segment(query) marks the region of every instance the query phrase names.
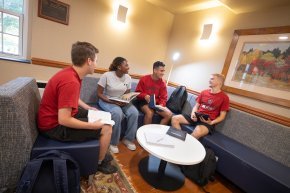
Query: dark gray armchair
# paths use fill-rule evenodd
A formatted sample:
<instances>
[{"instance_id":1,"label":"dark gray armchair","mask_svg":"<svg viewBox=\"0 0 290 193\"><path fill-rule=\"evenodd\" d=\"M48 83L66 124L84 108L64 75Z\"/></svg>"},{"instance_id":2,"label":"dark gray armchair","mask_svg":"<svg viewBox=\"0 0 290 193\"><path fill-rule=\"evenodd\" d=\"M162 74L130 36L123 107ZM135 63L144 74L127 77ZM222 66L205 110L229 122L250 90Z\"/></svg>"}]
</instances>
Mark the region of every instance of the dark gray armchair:
<instances>
[{"instance_id":1,"label":"dark gray armchair","mask_svg":"<svg viewBox=\"0 0 290 193\"><path fill-rule=\"evenodd\" d=\"M23 169L28 161L36 157L40 154L50 150L58 150L67 152L78 162L80 169L80 174L83 176L90 176L91 180L94 173L96 173L98 165L99 149L100 147L99 140L92 140L81 142L62 142L46 138L39 135L36 123L36 118L40 101L40 94L35 79L28 77L21 77L0 86L0 148L0 193L5 192L13 192L21 175Z\"/></svg>"},{"instance_id":2,"label":"dark gray armchair","mask_svg":"<svg viewBox=\"0 0 290 193\"><path fill-rule=\"evenodd\" d=\"M7 189L13 189L15 186L21 174L22 169L30 158L30 153L35 140L38 134L35 120L40 100L40 96L36 82L33 78L21 77L0 86L0 162L0 192L3 192Z\"/></svg>"}]
</instances>

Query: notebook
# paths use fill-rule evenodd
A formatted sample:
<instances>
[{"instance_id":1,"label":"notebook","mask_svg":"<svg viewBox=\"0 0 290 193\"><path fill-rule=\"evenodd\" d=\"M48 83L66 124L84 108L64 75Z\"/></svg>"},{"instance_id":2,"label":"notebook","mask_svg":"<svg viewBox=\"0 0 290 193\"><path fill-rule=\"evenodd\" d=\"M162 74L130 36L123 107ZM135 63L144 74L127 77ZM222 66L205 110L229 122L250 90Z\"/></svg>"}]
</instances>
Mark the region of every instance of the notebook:
<instances>
[{"instance_id":1,"label":"notebook","mask_svg":"<svg viewBox=\"0 0 290 193\"><path fill-rule=\"evenodd\" d=\"M145 133L144 131L145 138L147 143L150 144L154 145L170 147L174 147L174 144L171 139L167 137L166 134L162 134L155 132L146 131Z\"/></svg>"},{"instance_id":2,"label":"notebook","mask_svg":"<svg viewBox=\"0 0 290 193\"><path fill-rule=\"evenodd\" d=\"M103 111L99 110L95 111L97 110L89 110L88 113L88 122L94 122L98 120L99 120L103 123L105 124L109 124L113 126L115 123L111 118L111 114L108 112Z\"/></svg>"},{"instance_id":3,"label":"notebook","mask_svg":"<svg viewBox=\"0 0 290 193\"><path fill-rule=\"evenodd\" d=\"M171 136L179 139L185 141L186 137L186 133L187 135L186 131L180 130L177 129L171 126L170 127L167 132L166 134L167 134Z\"/></svg>"},{"instance_id":4,"label":"notebook","mask_svg":"<svg viewBox=\"0 0 290 193\"><path fill-rule=\"evenodd\" d=\"M110 100L121 102L125 103L129 103L134 99L135 99L136 96L140 94L140 92L132 92L124 94L122 96L118 97L109 97Z\"/></svg>"},{"instance_id":5,"label":"notebook","mask_svg":"<svg viewBox=\"0 0 290 193\"><path fill-rule=\"evenodd\" d=\"M149 106L150 108L155 110L158 111L164 111L162 106L158 105L156 105L155 96L155 94L151 94L153 95L150 95L150 99Z\"/></svg>"}]
</instances>

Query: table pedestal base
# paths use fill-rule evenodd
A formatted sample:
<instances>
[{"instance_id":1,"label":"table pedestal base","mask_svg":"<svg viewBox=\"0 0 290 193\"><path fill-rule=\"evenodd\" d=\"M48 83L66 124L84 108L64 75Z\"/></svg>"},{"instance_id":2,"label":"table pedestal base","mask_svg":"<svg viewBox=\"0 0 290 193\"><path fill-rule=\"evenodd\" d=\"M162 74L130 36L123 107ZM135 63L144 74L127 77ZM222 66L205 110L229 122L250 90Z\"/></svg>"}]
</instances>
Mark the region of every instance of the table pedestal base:
<instances>
[{"instance_id":1,"label":"table pedestal base","mask_svg":"<svg viewBox=\"0 0 290 193\"><path fill-rule=\"evenodd\" d=\"M139 171L142 176L145 180L148 183L154 187L154 188L169 191L173 191L178 189L184 185L184 182L185 178L181 171L179 167L173 164L169 163L165 161L150 155L150 156L143 158L139 163Z\"/></svg>"}]
</instances>

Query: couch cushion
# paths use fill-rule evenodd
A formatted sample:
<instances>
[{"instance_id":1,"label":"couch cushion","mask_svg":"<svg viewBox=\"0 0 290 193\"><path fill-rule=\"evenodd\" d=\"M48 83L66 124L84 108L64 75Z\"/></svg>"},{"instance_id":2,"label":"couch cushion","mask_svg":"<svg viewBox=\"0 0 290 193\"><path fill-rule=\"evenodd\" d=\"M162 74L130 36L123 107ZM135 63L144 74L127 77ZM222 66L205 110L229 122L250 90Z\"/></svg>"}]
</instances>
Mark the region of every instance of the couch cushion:
<instances>
[{"instance_id":1,"label":"couch cushion","mask_svg":"<svg viewBox=\"0 0 290 193\"><path fill-rule=\"evenodd\" d=\"M169 86L167 86L167 91L168 95L167 100L168 100L170 96L173 92L175 89L175 87Z\"/></svg>"},{"instance_id":2,"label":"couch cushion","mask_svg":"<svg viewBox=\"0 0 290 193\"><path fill-rule=\"evenodd\" d=\"M95 164L98 162L100 145L99 140L96 139L88 140L80 142L64 142L51 139L45 137L41 135L39 135L36 140L32 150L31 153L31 159L35 158L39 155L45 152L52 150L56 150L63 151L68 153L76 160L80 167L80 174L83 176L87 176L93 174L97 171L98 164Z\"/></svg>"},{"instance_id":3,"label":"couch cushion","mask_svg":"<svg viewBox=\"0 0 290 193\"><path fill-rule=\"evenodd\" d=\"M135 92L138 82L139 81L135 82L137 81L132 81L131 86L131 91L134 92Z\"/></svg>"},{"instance_id":4,"label":"couch cushion","mask_svg":"<svg viewBox=\"0 0 290 193\"><path fill-rule=\"evenodd\" d=\"M98 99L97 94L97 89L99 78L91 77L86 76L82 81L82 83L80 97L85 103L90 104L96 104Z\"/></svg>"},{"instance_id":5,"label":"couch cushion","mask_svg":"<svg viewBox=\"0 0 290 193\"><path fill-rule=\"evenodd\" d=\"M267 120L233 108L231 108L225 120L216 126L216 130L229 137L275 160L289 167L290 167L290 128Z\"/></svg>"},{"instance_id":6,"label":"couch cushion","mask_svg":"<svg viewBox=\"0 0 290 193\"><path fill-rule=\"evenodd\" d=\"M183 107L182 112L184 114L191 114L193 108L196 103L196 98L197 96L190 93L188 93L188 97L186 102Z\"/></svg>"},{"instance_id":7,"label":"couch cushion","mask_svg":"<svg viewBox=\"0 0 290 193\"><path fill-rule=\"evenodd\" d=\"M239 142L232 139L226 136L219 132L215 132L214 135L209 135L201 139L202 143L206 146L208 146L213 149L215 153L219 158L217 169L220 172L232 181L241 187L245 190L251 192L256 192L253 190L261 190L260 188L264 189L267 192L285 192L282 190L287 190L287 188L290 188L290 168L274 160L255 150L244 145ZM253 187L247 184L249 179L253 180ZM259 183L254 181L259 179ZM261 185L265 187L257 187ZM269 190L272 188L272 191ZM273 179L275 182L274 184Z\"/></svg>"}]
</instances>

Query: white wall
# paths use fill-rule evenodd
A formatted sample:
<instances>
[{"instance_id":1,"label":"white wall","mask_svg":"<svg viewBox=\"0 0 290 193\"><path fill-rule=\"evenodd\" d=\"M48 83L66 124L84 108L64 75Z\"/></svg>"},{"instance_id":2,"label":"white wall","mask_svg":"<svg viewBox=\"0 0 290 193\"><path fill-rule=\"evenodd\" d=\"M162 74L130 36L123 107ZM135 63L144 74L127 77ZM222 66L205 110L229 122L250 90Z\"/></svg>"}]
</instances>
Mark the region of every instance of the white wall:
<instances>
[{"instance_id":1,"label":"white wall","mask_svg":"<svg viewBox=\"0 0 290 193\"><path fill-rule=\"evenodd\" d=\"M126 25L118 26L113 21L113 7L115 0L87 0L83 1L77 0L63 0L61 1L70 5L69 18L69 25L65 25L42 18L38 17L38 0L31 0L32 6L32 13L31 38L29 41L31 44L31 57L70 63L70 55L71 45L77 41L87 41L92 43L99 49L98 62L97 66L101 68L108 68L115 57L120 56L124 57L128 60L130 67L130 73L141 74L151 73L152 69L152 65L155 60L164 60L166 56L167 45L174 16L170 13L152 5L143 0L127 0L128 13ZM47 80L60 69L42 66L12 62L0 61L0 83L2 83L20 76L32 76L38 79Z\"/></svg>"},{"instance_id":2,"label":"white wall","mask_svg":"<svg viewBox=\"0 0 290 193\"><path fill-rule=\"evenodd\" d=\"M258 12L241 14L235 14L225 8L220 7L176 16L173 25L168 47L167 56L167 62L170 66L173 63L171 57L175 51L179 51L181 55L179 60L175 62L170 81L176 82L185 85L193 90L200 91L208 87L208 81L211 73L221 73L223 68L225 59L232 39L234 30L239 29L248 29L266 27L285 26L290 24L290 6L286 7L280 7ZM252 99L230 94L230 100L270 112L279 114L290 118L290 109ZM208 41L208 44L203 44L200 40L203 25L209 23L214 23L213 40Z\"/></svg>"},{"instance_id":3,"label":"white wall","mask_svg":"<svg viewBox=\"0 0 290 193\"><path fill-rule=\"evenodd\" d=\"M100 51L98 59L98 66L102 68L108 68L112 61L117 56L122 56L126 58L131 66L131 72L138 73L151 72L152 63L157 59L165 59L169 35L173 20L173 15L154 6L143 0L128 0L126 5L128 8L128 13L126 25L116 25L117 21L113 20L114 4L115 0L95 0L77 1L79 0L66 1L70 6L70 12L69 25L67 26L41 18L37 16L37 4L38 0L34 0L33 32L32 43L32 57L48 59L65 62L70 62L70 53L71 45L77 41L87 41L93 43Z\"/></svg>"}]
</instances>

